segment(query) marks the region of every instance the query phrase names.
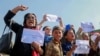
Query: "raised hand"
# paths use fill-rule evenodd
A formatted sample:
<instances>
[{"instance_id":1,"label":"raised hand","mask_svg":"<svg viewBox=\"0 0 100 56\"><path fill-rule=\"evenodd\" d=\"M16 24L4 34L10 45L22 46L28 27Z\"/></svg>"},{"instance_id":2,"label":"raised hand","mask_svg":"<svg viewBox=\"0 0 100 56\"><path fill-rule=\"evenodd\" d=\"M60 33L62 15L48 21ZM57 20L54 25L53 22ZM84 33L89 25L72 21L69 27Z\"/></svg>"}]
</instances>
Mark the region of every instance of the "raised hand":
<instances>
[{"instance_id":1,"label":"raised hand","mask_svg":"<svg viewBox=\"0 0 100 56\"><path fill-rule=\"evenodd\" d=\"M32 46L35 50L41 54L43 54L43 51L41 47L38 43L32 42Z\"/></svg>"},{"instance_id":2,"label":"raised hand","mask_svg":"<svg viewBox=\"0 0 100 56\"><path fill-rule=\"evenodd\" d=\"M71 50L67 52L66 55L67 56L72 56L73 53L77 46L74 44L73 44L71 49L69 49Z\"/></svg>"},{"instance_id":3,"label":"raised hand","mask_svg":"<svg viewBox=\"0 0 100 56\"><path fill-rule=\"evenodd\" d=\"M58 17L58 20L61 21L62 20L61 17Z\"/></svg>"},{"instance_id":4,"label":"raised hand","mask_svg":"<svg viewBox=\"0 0 100 56\"><path fill-rule=\"evenodd\" d=\"M12 12L16 14L18 11L24 11L28 9L29 8L23 5L19 5L21 6L18 6L11 10Z\"/></svg>"},{"instance_id":5,"label":"raised hand","mask_svg":"<svg viewBox=\"0 0 100 56\"><path fill-rule=\"evenodd\" d=\"M79 27L78 31L81 32L83 31L81 27Z\"/></svg>"},{"instance_id":6,"label":"raised hand","mask_svg":"<svg viewBox=\"0 0 100 56\"><path fill-rule=\"evenodd\" d=\"M69 51L74 52L74 50L75 50L77 46L74 44L73 43L71 50Z\"/></svg>"},{"instance_id":7,"label":"raised hand","mask_svg":"<svg viewBox=\"0 0 100 56\"><path fill-rule=\"evenodd\" d=\"M43 21L47 21L47 17L46 19L47 15L46 13L43 17Z\"/></svg>"}]
</instances>

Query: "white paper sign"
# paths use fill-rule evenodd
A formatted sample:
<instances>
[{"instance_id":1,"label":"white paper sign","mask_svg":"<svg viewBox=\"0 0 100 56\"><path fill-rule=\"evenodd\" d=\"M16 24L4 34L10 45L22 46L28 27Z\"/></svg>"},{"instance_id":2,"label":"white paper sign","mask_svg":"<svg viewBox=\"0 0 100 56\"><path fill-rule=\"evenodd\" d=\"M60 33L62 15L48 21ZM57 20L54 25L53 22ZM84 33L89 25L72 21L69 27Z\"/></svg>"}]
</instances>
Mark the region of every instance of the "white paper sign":
<instances>
[{"instance_id":1,"label":"white paper sign","mask_svg":"<svg viewBox=\"0 0 100 56\"><path fill-rule=\"evenodd\" d=\"M97 35L95 34L91 36L91 39L94 43L97 37ZM100 42L99 40L98 46L100 49Z\"/></svg>"},{"instance_id":2,"label":"white paper sign","mask_svg":"<svg viewBox=\"0 0 100 56\"><path fill-rule=\"evenodd\" d=\"M97 38L97 34L96 36L95 34L91 36L91 39L94 43L96 38Z\"/></svg>"},{"instance_id":3,"label":"white paper sign","mask_svg":"<svg viewBox=\"0 0 100 56\"><path fill-rule=\"evenodd\" d=\"M35 30L29 29L24 28L23 31L21 42L26 43L32 44L30 43L35 42L42 46L43 46L44 40L44 32L39 30Z\"/></svg>"},{"instance_id":4,"label":"white paper sign","mask_svg":"<svg viewBox=\"0 0 100 56\"><path fill-rule=\"evenodd\" d=\"M90 32L94 30L94 26L93 26L92 22L81 22L81 26L84 32Z\"/></svg>"},{"instance_id":5,"label":"white paper sign","mask_svg":"<svg viewBox=\"0 0 100 56\"><path fill-rule=\"evenodd\" d=\"M89 41L87 40L76 40L76 43L77 47L74 52L76 54L88 54L90 49L89 46Z\"/></svg>"},{"instance_id":6,"label":"white paper sign","mask_svg":"<svg viewBox=\"0 0 100 56\"><path fill-rule=\"evenodd\" d=\"M57 15L47 14L46 17L49 22L55 22L59 21L59 19Z\"/></svg>"}]
</instances>

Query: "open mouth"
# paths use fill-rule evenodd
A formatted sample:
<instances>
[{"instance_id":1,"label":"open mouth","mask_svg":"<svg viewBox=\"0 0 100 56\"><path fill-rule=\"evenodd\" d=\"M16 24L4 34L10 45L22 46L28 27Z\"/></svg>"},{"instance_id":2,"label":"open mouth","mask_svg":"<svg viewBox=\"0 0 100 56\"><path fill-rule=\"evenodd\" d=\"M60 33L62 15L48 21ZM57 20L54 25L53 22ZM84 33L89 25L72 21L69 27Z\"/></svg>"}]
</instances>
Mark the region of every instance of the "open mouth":
<instances>
[{"instance_id":1,"label":"open mouth","mask_svg":"<svg viewBox=\"0 0 100 56\"><path fill-rule=\"evenodd\" d=\"M34 22L33 21L29 21L29 24L34 24Z\"/></svg>"},{"instance_id":2,"label":"open mouth","mask_svg":"<svg viewBox=\"0 0 100 56\"><path fill-rule=\"evenodd\" d=\"M31 21L29 23L30 26L35 26L35 23Z\"/></svg>"},{"instance_id":3,"label":"open mouth","mask_svg":"<svg viewBox=\"0 0 100 56\"><path fill-rule=\"evenodd\" d=\"M29 24L33 24L33 22L29 22Z\"/></svg>"}]
</instances>

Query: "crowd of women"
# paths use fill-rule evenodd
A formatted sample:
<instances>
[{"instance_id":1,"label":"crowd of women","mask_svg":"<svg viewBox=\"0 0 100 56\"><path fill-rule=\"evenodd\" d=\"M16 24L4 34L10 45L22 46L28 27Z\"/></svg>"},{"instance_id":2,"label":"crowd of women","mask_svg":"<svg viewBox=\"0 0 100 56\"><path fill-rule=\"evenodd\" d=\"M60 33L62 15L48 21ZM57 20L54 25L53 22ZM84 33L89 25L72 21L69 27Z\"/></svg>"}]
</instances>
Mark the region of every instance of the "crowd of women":
<instances>
[{"instance_id":1,"label":"crowd of women","mask_svg":"<svg viewBox=\"0 0 100 56\"><path fill-rule=\"evenodd\" d=\"M77 32L76 32L73 25L71 24L69 24L65 26L63 24L61 17L58 17L60 21L59 20L59 24L58 26L54 26L52 30L50 26L42 26L43 23L47 21L46 16L45 14L43 17L43 18L40 23L37 22L38 20L35 14L33 13L27 13L24 17L23 26L19 24L14 21L12 21L11 28L15 33L16 34L15 43L13 47L13 51L12 49L10 56L100 56L100 47L99 49L98 44L100 40L100 32L92 32L94 31L87 33L86 33L82 30L81 26ZM25 43L21 42L22 35L24 27L25 28L36 30L41 30L39 29L43 28L43 30L45 33L45 37L43 46L41 46L37 43L33 42L30 44ZM90 49L88 54L75 54L74 52L77 47L77 45L75 45L75 40L77 40L78 39L85 40L89 40L89 47ZM9 27L12 18L15 16L18 11L24 11L28 9L26 6L22 5L21 5L19 6L18 6L14 8L13 9L8 11L4 18L4 20L7 26L8 25ZM94 34L98 35L97 36L97 37L94 42L91 40L91 36Z\"/></svg>"}]
</instances>

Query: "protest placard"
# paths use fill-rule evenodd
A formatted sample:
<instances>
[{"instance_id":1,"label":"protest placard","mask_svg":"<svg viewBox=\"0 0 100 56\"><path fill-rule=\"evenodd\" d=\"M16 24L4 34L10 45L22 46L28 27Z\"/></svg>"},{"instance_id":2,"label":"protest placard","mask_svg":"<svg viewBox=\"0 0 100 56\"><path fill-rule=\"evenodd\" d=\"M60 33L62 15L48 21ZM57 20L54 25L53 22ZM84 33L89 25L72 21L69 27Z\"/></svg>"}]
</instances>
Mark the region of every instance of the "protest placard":
<instances>
[{"instance_id":1,"label":"protest placard","mask_svg":"<svg viewBox=\"0 0 100 56\"><path fill-rule=\"evenodd\" d=\"M46 15L46 19L50 22L56 22L60 21L57 15L47 14Z\"/></svg>"},{"instance_id":2,"label":"protest placard","mask_svg":"<svg viewBox=\"0 0 100 56\"><path fill-rule=\"evenodd\" d=\"M89 46L89 41L87 40L76 40L76 43L77 47L74 52L76 54L88 54L90 49Z\"/></svg>"},{"instance_id":3,"label":"protest placard","mask_svg":"<svg viewBox=\"0 0 100 56\"><path fill-rule=\"evenodd\" d=\"M84 32L90 32L94 30L94 26L93 26L92 22L81 22L81 26Z\"/></svg>"},{"instance_id":4,"label":"protest placard","mask_svg":"<svg viewBox=\"0 0 100 56\"><path fill-rule=\"evenodd\" d=\"M43 46L44 40L44 32L39 30L28 29L24 28L23 31L21 42L26 43L32 44L30 43L35 42L42 46Z\"/></svg>"},{"instance_id":5,"label":"protest placard","mask_svg":"<svg viewBox=\"0 0 100 56\"><path fill-rule=\"evenodd\" d=\"M98 35L95 34L91 35L91 39L95 44L95 41L97 37L97 36ZM100 49L100 42L99 40L98 46Z\"/></svg>"},{"instance_id":6,"label":"protest placard","mask_svg":"<svg viewBox=\"0 0 100 56\"><path fill-rule=\"evenodd\" d=\"M90 35L92 36L90 37L93 42L95 42L95 40L97 37L97 35L96 34L92 34L94 35Z\"/></svg>"}]
</instances>

